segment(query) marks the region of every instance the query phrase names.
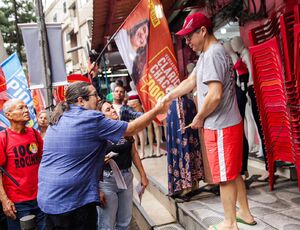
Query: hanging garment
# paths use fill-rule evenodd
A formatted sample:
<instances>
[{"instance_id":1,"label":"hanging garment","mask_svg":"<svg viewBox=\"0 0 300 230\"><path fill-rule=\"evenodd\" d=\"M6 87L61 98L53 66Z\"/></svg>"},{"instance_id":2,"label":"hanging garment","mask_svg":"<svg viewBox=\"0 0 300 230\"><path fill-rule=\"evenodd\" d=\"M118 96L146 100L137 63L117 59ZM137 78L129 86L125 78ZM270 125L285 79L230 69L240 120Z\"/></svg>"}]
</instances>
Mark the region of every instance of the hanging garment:
<instances>
[{"instance_id":1,"label":"hanging garment","mask_svg":"<svg viewBox=\"0 0 300 230\"><path fill-rule=\"evenodd\" d=\"M197 112L193 101L184 96L175 100L170 107L167 118L167 129L168 173L168 187L169 195L173 195L178 194L185 189L191 189L195 183L204 178L202 158L201 156L200 145L198 130L188 128L184 129L184 127L190 124Z\"/></svg>"}]
</instances>

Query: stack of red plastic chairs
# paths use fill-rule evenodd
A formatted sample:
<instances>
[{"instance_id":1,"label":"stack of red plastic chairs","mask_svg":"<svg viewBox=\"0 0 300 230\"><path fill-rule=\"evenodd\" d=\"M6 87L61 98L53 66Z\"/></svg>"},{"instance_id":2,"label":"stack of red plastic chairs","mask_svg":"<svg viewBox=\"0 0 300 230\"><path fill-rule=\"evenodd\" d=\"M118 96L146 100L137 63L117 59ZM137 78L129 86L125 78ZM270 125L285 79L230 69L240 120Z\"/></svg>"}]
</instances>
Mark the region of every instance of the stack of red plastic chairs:
<instances>
[{"instance_id":1,"label":"stack of red plastic chairs","mask_svg":"<svg viewBox=\"0 0 300 230\"><path fill-rule=\"evenodd\" d=\"M295 52L295 58L294 56L295 64L294 68L295 72L293 81L293 87L294 85L293 92L293 100L291 104L291 110L292 118L294 119L293 128L294 147L295 149L295 162L297 171L298 179L298 186L300 183L299 184L300 172L300 99L299 101L300 95L300 43L300 23L299 23L294 26L295 42L294 48Z\"/></svg>"},{"instance_id":2,"label":"stack of red plastic chairs","mask_svg":"<svg viewBox=\"0 0 300 230\"><path fill-rule=\"evenodd\" d=\"M272 191L274 184L274 164L276 160L287 161L295 164L298 176L298 185L300 190L300 111L299 107L300 103L300 66L295 63L300 63L300 33L299 14L299 4L284 11L280 9L269 18L265 24L251 30L249 34L251 45L249 49L251 57L253 71L254 87L263 129L269 168L270 188Z\"/></svg>"}]
</instances>

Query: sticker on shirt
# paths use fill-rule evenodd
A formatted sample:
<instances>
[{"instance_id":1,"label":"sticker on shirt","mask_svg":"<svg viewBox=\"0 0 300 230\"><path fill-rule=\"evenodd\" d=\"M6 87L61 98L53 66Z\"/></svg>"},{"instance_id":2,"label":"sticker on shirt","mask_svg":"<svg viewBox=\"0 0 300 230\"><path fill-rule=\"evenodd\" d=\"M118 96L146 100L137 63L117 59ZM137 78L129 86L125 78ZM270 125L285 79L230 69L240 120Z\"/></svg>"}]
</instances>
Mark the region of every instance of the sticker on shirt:
<instances>
[{"instance_id":1,"label":"sticker on shirt","mask_svg":"<svg viewBox=\"0 0 300 230\"><path fill-rule=\"evenodd\" d=\"M29 151L35 154L36 153L38 152L38 148L36 143L31 143L29 147Z\"/></svg>"}]
</instances>

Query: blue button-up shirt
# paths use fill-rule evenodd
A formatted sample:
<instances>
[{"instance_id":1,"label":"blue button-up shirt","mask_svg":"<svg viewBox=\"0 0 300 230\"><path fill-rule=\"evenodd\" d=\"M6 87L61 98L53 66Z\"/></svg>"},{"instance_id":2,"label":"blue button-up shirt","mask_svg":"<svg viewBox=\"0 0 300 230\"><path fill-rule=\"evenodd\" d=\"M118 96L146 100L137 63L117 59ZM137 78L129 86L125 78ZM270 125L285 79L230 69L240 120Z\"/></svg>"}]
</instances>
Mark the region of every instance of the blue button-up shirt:
<instances>
[{"instance_id":1,"label":"blue button-up shirt","mask_svg":"<svg viewBox=\"0 0 300 230\"><path fill-rule=\"evenodd\" d=\"M120 109L120 120L130 122L128 121L133 120L137 118L143 114L142 112L137 112L131 107L126 105L122 105Z\"/></svg>"},{"instance_id":2,"label":"blue button-up shirt","mask_svg":"<svg viewBox=\"0 0 300 230\"><path fill-rule=\"evenodd\" d=\"M123 136L127 126L126 122L107 119L102 113L92 110L87 110L78 106L71 106L71 110L64 113L57 125L49 126L44 139L44 151L39 169L38 182L38 204L42 211L48 214L60 214L71 211L89 203L95 202L99 202L98 183L103 164L107 139L117 144L119 139Z\"/></svg>"}]
</instances>

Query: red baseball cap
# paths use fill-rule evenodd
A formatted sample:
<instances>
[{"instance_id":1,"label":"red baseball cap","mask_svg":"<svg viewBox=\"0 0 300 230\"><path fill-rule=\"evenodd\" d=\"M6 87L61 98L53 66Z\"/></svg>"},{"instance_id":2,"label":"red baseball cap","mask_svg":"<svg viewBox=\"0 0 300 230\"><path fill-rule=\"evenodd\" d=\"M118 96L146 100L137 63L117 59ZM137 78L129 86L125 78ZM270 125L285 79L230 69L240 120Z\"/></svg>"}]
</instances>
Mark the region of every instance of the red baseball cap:
<instances>
[{"instance_id":1,"label":"red baseball cap","mask_svg":"<svg viewBox=\"0 0 300 230\"><path fill-rule=\"evenodd\" d=\"M212 23L210 19L206 16L203 14L199 12L197 12L193 14L187 16L184 22L182 29L176 33L176 35L183 36L187 35L192 32L202 27L203 26L207 28L207 29L211 28L212 30Z\"/></svg>"},{"instance_id":2,"label":"red baseball cap","mask_svg":"<svg viewBox=\"0 0 300 230\"><path fill-rule=\"evenodd\" d=\"M129 100L139 100L139 96L137 95L130 95L128 99Z\"/></svg>"}]
</instances>

